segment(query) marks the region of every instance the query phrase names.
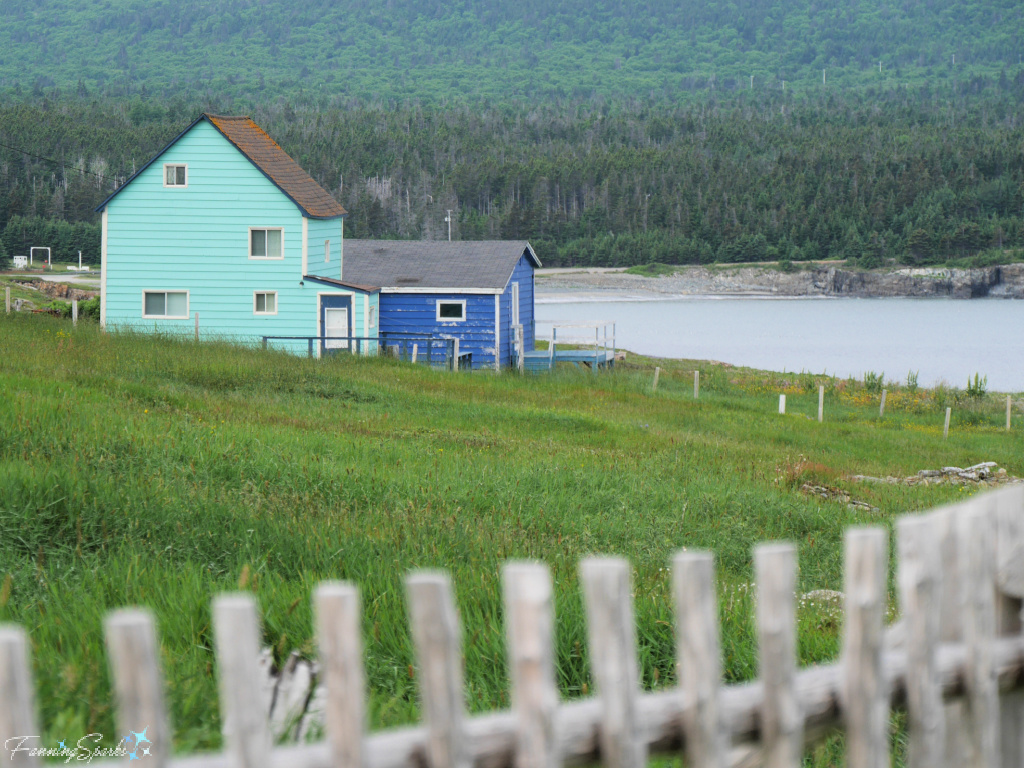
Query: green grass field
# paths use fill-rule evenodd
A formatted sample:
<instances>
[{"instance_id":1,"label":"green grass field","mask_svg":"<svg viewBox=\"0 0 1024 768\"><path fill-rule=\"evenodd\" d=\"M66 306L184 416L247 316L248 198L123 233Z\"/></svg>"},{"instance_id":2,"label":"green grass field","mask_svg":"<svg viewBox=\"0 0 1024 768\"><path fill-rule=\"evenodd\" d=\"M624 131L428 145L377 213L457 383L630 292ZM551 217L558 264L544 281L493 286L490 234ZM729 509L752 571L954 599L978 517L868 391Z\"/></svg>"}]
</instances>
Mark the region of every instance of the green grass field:
<instances>
[{"instance_id":1,"label":"green grass field","mask_svg":"<svg viewBox=\"0 0 1024 768\"><path fill-rule=\"evenodd\" d=\"M387 359L340 358L320 361L218 344L100 333L96 326L43 316L0 316L0 620L21 623L31 637L45 741L97 731L113 735L113 712L102 642L101 618L115 606L148 605L158 620L178 751L220 744L209 606L213 594L243 587L255 594L263 612L265 640L281 656L295 648L312 655L310 596L321 579L351 579L362 587L372 726L384 727L416 719L416 684L405 613L403 577L412 568L444 568L452 574L464 626L468 706L474 712L508 705L499 578L502 562L533 557L550 565L556 584L558 678L565 698L584 695L589 685L584 619L577 581L578 561L590 553L620 554L632 562L643 684L654 688L674 681L668 561L679 547L713 549L718 563L725 675L733 682L756 676L750 583L752 546L769 539L790 539L800 547L800 591L842 587L841 536L850 524L890 524L895 515L962 498L968 491L946 486L859 485L847 474L908 475L920 469L995 461L1014 475L1024 475L1024 430L1003 431L1003 400L951 391L890 391L885 420L878 419L878 397L856 382L701 364L701 400L692 400L692 361L663 361L658 392L650 392L654 361L632 357L612 374L567 370L546 376L437 372ZM807 604L798 608L802 663L835 658L841 628L834 610ZM840 487L882 511L868 514L798 492L805 480ZM825 424L816 421L818 383L827 387ZM941 439L944 405L955 406L950 438ZM789 415L777 415L778 393L788 395Z\"/></svg>"}]
</instances>

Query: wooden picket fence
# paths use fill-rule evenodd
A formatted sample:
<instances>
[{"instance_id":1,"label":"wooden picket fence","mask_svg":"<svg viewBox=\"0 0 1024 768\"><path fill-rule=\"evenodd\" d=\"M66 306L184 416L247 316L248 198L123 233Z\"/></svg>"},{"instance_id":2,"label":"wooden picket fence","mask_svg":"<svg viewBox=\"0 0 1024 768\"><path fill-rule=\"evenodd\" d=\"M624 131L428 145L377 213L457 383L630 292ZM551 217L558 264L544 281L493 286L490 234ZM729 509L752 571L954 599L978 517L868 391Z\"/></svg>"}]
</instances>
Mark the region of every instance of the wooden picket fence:
<instances>
[{"instance_id":1,"label":"wooden picket fence","mask_svg":"<svg viewBox=\"0 0 1024 768\"><path fill-rule=\"evenodd\" d=\"M324 583L314 597L320 661L325 691L324 742L274 746L261 691L259 618L251 595L231 594L215 598L213 611L225 752L170 758L169 728L153 618L142 610L115 611L106 622L107 647L122 731L147 723L153 765L186 768L555 768L599 762L611 768L642 768L650 755L683 753L690 768L797 767L809 745L839 728L845 731L846 765L852 768L889 766L890 709L906 710L909 768L1021 766L1024 761L1024 634L1020 623L1024 586L1024 486L1017 485L897 522L899 623L885 629L889 543L884 528L851 528L845 537L845 607L842 655L835 664L796 668L796 554L790 543L757 546L754 558L761 679L723 687L713 560L709 553L681 552L674 557L672 579L677 621L678 687L654 692L641 692L628 562L614 558L590 558L581 567L596 698L561 703L555 680L553 590L548 570L540 564L507 564L503 579L512 694L512 710L469 718L465 712L460 628L449 578L439 572L417 572L406 580L412 632L418 663L423 725L367 734L359 593L351 584ZM0 735L37 734L26 636L18 627L0 628ZM32 764L28 754L18 753L14 764ZM124 757L92 765L123 765Z\"/></svg>"}]
</instances>

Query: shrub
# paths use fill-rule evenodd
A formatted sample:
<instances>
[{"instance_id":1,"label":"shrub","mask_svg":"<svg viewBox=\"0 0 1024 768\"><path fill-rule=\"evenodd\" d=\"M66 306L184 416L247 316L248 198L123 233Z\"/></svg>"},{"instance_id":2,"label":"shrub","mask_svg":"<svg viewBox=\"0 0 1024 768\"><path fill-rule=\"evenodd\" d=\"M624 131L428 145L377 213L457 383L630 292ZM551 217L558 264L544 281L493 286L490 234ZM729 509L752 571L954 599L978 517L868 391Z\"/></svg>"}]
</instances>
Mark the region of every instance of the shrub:
<instances>
[{"instance_id":1,"label":"shrub","mask_svg":"<svg viewBox=\"0 0 1024 768\"><path fill-rule=\"evenodd\" d=\"M987 377L982 377L976 372L973 382L968 377L968 383L965 391L967 396L973 398L980 398L984 396L987 390Z\"/></svg>"},{"instance_id":2,"label":"shrub","mask_svg":"<svg viewBox=\"0 0 1024 768\"><path fill-rule=\"evenodd\" d=\"M880 373L876 373L872 371L869 371L864 373L864 387L868 392L877 393L882 390L884 381L884 372Z\"/></svg>"},{"instance_id":3,"label":"shrub","mask_svg":"<svg viewBox=\"0 0 1024 768\"><path fill-rule=\"evenodd\" d=\"M918 389L918 371L908 371L906 382L906 388L908 392L915 393Z\"/></svg>"}]
</instances>

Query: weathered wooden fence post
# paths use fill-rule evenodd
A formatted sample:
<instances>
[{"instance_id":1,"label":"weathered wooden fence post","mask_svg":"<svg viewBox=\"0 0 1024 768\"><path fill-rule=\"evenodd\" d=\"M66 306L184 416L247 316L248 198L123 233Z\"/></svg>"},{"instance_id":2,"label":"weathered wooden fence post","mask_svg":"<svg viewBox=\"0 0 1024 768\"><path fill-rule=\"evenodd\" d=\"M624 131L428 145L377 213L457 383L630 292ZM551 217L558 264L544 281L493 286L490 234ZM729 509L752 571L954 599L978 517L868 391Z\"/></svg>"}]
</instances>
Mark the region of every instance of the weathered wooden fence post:
<instances>
[{"instance_id":1,"label":"weathered wooden fence post","mask_svg":"<svg viewBox=\"0 0 1024 768\"><path fill-rule=\"evenodd\" d=\"M824 386L820 384L819 388L818 411L818 419L819 423L823 423L824 405Z\"/></svg>"},{"instance_id":2,"label":"weathered wooden fence post","mask_svg":"<svg viewBox=\"0 0 1024 768\"><path fill-rule=\"evenodd\" d=\"M786 410L786 394L780 394L779 399L779 411L778 409L779 414L785 414Z\"/></svg>"},{"instance_id":3,"label":"weathered wooden fence post","mask_svg":"<svg viewBox=\"0 0 1024 768\"><path fill-rule=\"evenodd\" d=\"M1011 431L1011 395L1006 395L1006 431Z\"/></svg>"},{"instance_id":4,"label":"weathered wooden fence post","mask_svg":"<svg viewBox=\"0 0 1024 768\"><path fill-rule=\"evenodd\" d=\"M684 701L684 727L687 763L691 768L725 768L727 741L720 708L721 662L718 607L714 586L713 555L708 552L681 552L674 555L672 579L674 600L676 608L676 631L678 678Z\"/></svg>"},{"instance_id":5,"label":"weathered wooden fence post","mask_svg":"<svg viewBox=\"0 0 1024 768\"><path fill-rule=\"evenodd\" d=\"M943 431L943 435L944 439L948 439L948 435L951 416L951 407L947 407L946 409L944 427Z\"/></svg>"},{"instance_id":6,"label":"weathered wooden fence post","mask_svg":"<svg viewBox=\"0 0 1024 768\"><path fill-rule=\"evenodd\" d=\"M455 337L453 347L453 370L458 371L459 369L459 339Z\"/></svg>"},{"instance_id":7,"label":"weathered wooden fence post","mask_svg":"<svg viewBox=\"0 0 1024 768\"><path fill-rule=\"evenodd\" d=\"M797 768L801 765L803 752L803 714L796 692L797 653L795 591L796 587L796 548L789 543L759 545L754 552L759 652L760 656L759 672L764 688L761 727L765 768Z\"/></svg>"},{"instance_id":8,"label":"weathered wooden fence post","mask_svg":"<svg viewBox=\"0 0 1024 768\"><path fill-rule=\"evenodd\" d=\"M147 610L127 609L112 613L105 621L105 632L109 666L118 704L118 726L122 734L143 732L147 740L148 755L158 768L167 764L170 756L170 739L172 733L164 702L163 680L159 656L159 645L153 617Z\"/></svg>"},{"instance_id":9,"label":"weathered wooden fence post","mask_svg":"<svg viewBox=\"0 0 1024 768\"><path fill-rule=\"evenodd\" d=\"M364 739L366 728L366 697L361 636L361 607L358 589L350 584L339 582L324 582L317 587L314 600L319 654L326 694L325 711L325 728L334 768L365 768Z\"/></svg>"},{"instance_id":10,"label":"weathered wooden fence post","mask_svg":"<svg viewBox=\"0 0 1024 768\"><path fill-rule=\"evenodd\" d=\"M418 344L414 343L412 346L411 362L416 365L418 356Z\"/></svg>"},{"instance_id":11,"label":"weathered wooden fence post","mask_svg":"<svg viewBox=\"0 0 1024 768\"><path fill-rule=\"evenodd\" d=\"M848 530L845 537L845 603L843 635L842 668L846 733L846 767L851 768L878 768L889 764L888 739L888 696L882 668L883 624L887 591L887 538L885 530L880 528L861 528Z\"/></svg>"},{"instance_id":12,"label":"weathered wooden fence post","mask_svg":"<svg viewBox=\"0 0 1024 768\"><path fill-rule=\"evenodd\" d=\"M887 394L887 390L883 389L881 394L879 414L880 418L884 416Z\"/></svg>"},{"instance_id":13,"label":"weathered wooden fence post","mask_svg":"<svg viewBox=\"0 0 1024 768\"><path fill-rule=\"evenodd\" d=\"M199 323L199 313L195 311L195 341L199 341L200 336Z\"/></svg>"},{"instance_id":14,"label":"weathered wooden fence post","mask_svg":"<svg viewBox=\"0 0 1024 768\"><path fill-rule=\"evenodd\" d=\"M661 368L656 366L655 370L652 385L652 391L656 391L657 389Z\"/></svg>"},{"instance_id":15,"label":"weathered wooden fence post","mask_svg":"<svg viewBox=\"0 0 1024 768\"><path fill-rule=\"evenodd\" d=\"M11 291L10 286L5 286L5 310L6 314L11 314Z\"/></svg>"},{"instance_id":16,"label":"weathered wooden fence post","mask_svg":"<svg viewBox=\"0 0 1024 768\"><path fill-rule=\"evenodd\" d=\"M0 739L17 741L22 737L32 737L40 734L36 724L34 693L28 642L25 632L19 627L10 625L0 625ZM18 751L11 754L11 760L14 765L33 766L40 765L41 761L27 752ZM16 746L26 749L42 747L38 739L28 738Z\"/></svg>"},{"instance_id":17,"label":"weathered wooden fence post","mask_svg":"<svg viewBox=\"0 0 1024 768\"><path fill-rule=\"evenodd\" d=\"M553 586L547 566L529 563L509 563L503 570L503 585L507 634L508 639L512 710L517 719L515 759L515 768L558 768L561 763L558 740L558 716L559 694L555 679Z\"/></svg>"},{"instance_id":18,"label":"weathered wooden fence post","mask_svg":"<svg viewBox=\"0 0 1024 768\"><path fill-rule=\"evenodd\" d=\"M72 316L73 326L77 326L78 318L78 303L77 299L72 299Z\"/></svg>"},{"instance_id":19,"label":"weathered wooden fence post","mask_svg":"<svg viewBox=\"0 0 1024 768\"><path fill-rule=\"evenodd\" d=\"M996 535L996 633L1001 636L1019 635L1023 631L1021 611L1024 606L1024 486L1017 485L1001 489L993 494L993 507ZM1024 729L1020 728L1024 720L1024 692L1017 690L1002 695L1000 702L1000 752L1002 768L1020 768L1024 763Z\"/></svg>"},{"instance_id":20,"label":"weathered wooden fence post","mask_svg":"<svg viewBox=\"0 0 1024 768\"><path fill-rule=\"evenodd\" d=\"M699 399L700 379L700 371L694 371L694 400Z\"/></svg>"},{"instance_id":21,"label":"weathered wooden fence post","mask_svg":"<svg viewBox=\"0 0 1024 768\"><path fill-rule=\"evenodd\" d=\"M631 600L630 565L620 558L586 558L581 565L581 578L587 615L588 641L592 671L601 705L600 748L603 765L609 768L645 768L647 759L643 727L638 710L639 675L635 627Z\"/></svg>"}]
</instances>

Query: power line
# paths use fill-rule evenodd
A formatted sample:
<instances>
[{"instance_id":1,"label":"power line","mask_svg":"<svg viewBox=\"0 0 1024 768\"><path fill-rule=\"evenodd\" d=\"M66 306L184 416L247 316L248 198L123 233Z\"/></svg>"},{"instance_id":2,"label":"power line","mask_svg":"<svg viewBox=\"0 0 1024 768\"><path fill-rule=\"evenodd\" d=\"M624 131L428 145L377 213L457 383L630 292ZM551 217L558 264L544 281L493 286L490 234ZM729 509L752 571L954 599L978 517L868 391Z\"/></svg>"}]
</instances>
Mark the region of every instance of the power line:
<instances>
[{"instance_id":1,"label":"power line","mask_svg":"<svg viewBox=\"0 0 1024 768\"><path fill-rule=\"evenodd\" d=\"M65 169L69 166L67 163L59 161L32 153L22 149L1 143L0 147L14 151L42 161L51 163L56 166L59 166ZM75 171L95 176L98 178L111 178L113 174L109 175L98 174L88 170L71 166Z\"/></svg>"}]
</instances>

